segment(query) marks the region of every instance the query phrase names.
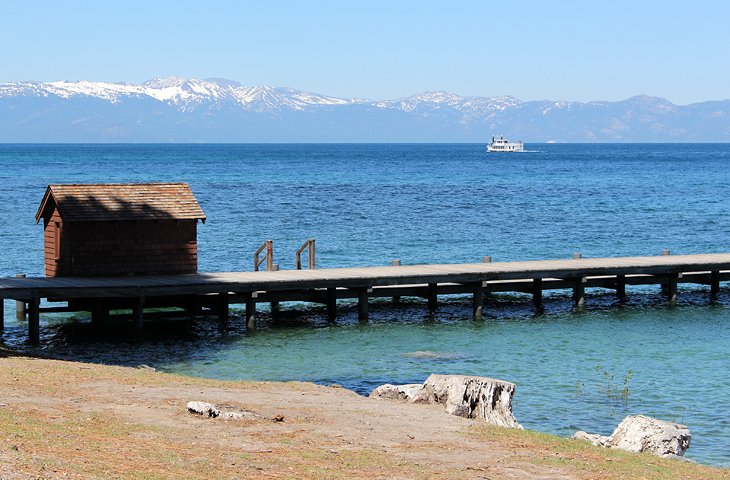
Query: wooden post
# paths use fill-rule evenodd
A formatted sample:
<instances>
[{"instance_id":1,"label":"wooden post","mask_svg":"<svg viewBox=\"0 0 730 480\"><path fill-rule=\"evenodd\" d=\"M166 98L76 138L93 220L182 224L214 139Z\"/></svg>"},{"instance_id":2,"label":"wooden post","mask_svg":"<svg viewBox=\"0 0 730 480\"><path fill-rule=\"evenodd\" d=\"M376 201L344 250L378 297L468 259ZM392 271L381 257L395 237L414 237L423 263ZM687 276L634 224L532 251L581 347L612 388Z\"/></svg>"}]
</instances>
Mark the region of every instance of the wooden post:
<instances>
[{"instance_id":1,"label":"wooden post","mask_svg":"<svg viewBox=\"0 0 730 480\"><path fill-rule=\"evenodd\" d=\"M573 297L576 307L580 308L584 307L585 299L585 287L586 277L580 277L575 280L573 292Z\"/></svg>"},{"instance_id":2,"label":"wooden post","mask_svg":"<svg viewBox=\"0 0 730 480\"><path fill-rule=\"evenodd\" d=\"M475 321L479 321L483 320L483 308L484 294L481 281L473 284L472 288L473 292L472 304L473 314L473 318Z\"/></svg>"},{"instance_id":3,"label":"wooden post","mask_svg":"<svg viewBox=\"0 0 730 480\"><path fill-rule=\"evenodd\" d=\"M661 294L665 296L670 297L671 292L670 291L670 287L668 282L662 282L660 285L661 290ZM669 249L663 249L660 255L663 256L670 256L671 253ZM676 291L675 294L676 296Z\"/></svg>"},{"instance_id":4,"label":"wooden post","mask_svg":"<svg viewBox=\"0 0 730 480\"><path fill-rule=\"evenodd\" d=\"M315 269L316 267L316 241L313 237L309 242L308 251L308 257L309 269Z\"/></svg>"},{"instance_id":5,"label":"wooden post","mask_svg":"<svg viewBox=\"0 0 730 480\"><path fill-rule=\"evenodd\" d=\"M710 293L712 298L716 298L719 293L720 287L720 278L719 271L712 271L710 274Z\"/></svg>"},{"instance_id":6,"label":"wooden post","mask_svg":"<svg viewBox=\"0 0 730 480\"><path fill-rule=\"evenodd\" d=\"M97 324L107 319L108 315L108 310L102 298L95 299L93 304L91 313L92 323Z\"/></svg>"},{"instance_id":7,"label":"wooden post","mask_svg":"<svg viewBox=\"0 0 730 480\"><path fill-rule=\"evenodd\" d=\"M364 323L368 321L369 312L368 310L369 288L360 288L357 290L358 296L358 318L361 323Z\"/></svg>"},{"instance_id":8,"label":"wooden post","mask_svg":"<svg viewBox=\"0 0 730 480\"><path fill-rule=\"evenodd\" d=\"M16 320L20 321L24 321L26 320L26 316L27 310L25 301L17 300L16 301Z\"/></svg>"},{"instance_id":9,"label":"wooden post","mask_svg":"<svg viewBox=\"0 0 730 480\"><path fill-rule=\"evenodd\" d=\"M16 300L16 320L20 321L24 321L26 317L26 301ZM27 276L24 274L16 274L16 278L24 278Z\"/></svg>"},{"instance_id":10,"label":"wooden post","mask_svg":"<svg viewBox=\"0 0 730 480\"><path fill-rule=\"evenodd\" d=\"M438 300L437 295L438 289L438 285L434 283L429 283L428 286L427 298L428 302L428 307L429 311L433 311L437 310L438 306Z\"/></svg>"},{"instance_id":11,"label":"wooden post","mask_svg":"<svg viewBox=\"0 0 730 480\"><path fill-rule=\"evenodd\" d=\"M184 307L188 315L193 316L201 314L201 306L197 302L197 297L191 297L187 302Z\"/></svg>"},{"instance_id":12,"label":"wooden post","mask_svg":"<svg viewBox=\"0 0 730 480\"><path fill-rule=\"evenodd\" d=\"M401 260L399 259L396 259L392 260L392 266L401 266ZM399 296L393 296L392 299L394 304L396 304L400 303L401 297Z\"/></svg>"},{"instance_id":13,"label":"wooden post","mask_svg":"<svg viewBox=\"0 0 730 480\"><path fill-rule=\"evenodd\" d=\"M254 331L256 328L255 320L256 314L256 303L253 292L247 292L245 295L245 307L246 327L248 332Z\"/></svg>"},{"instance_id":14,"label":"wooden post","mask_svg":"<svg viewBox=\"0 0 730 480\"><path fill-rule=\"evenodd\" d=\"M327 316L329 321L334 321L337 316L337 295L336 288L327 288L326 294Z\"/></svg>"},{"instance_id":15,"label":"wooden post","mask_svg":"<svg viewBox=\"0 0 730 480\"><path fill-rule=\"evenodd\" d=\"M543 283L542 277L533 279L532 290L533 302L534 306L538 308L542 307L543 300L542 299L543 295L543 291L542 287Z\"/></svg>"},{"instance_id":16,"label":"wooden post","mask_svg":"<svg viewBox=\"0 0 730 480\"><path fill-rule=\"evenodd\" d=\"M273 270L273 241L271 240L266 240L265 245L266 243L266 271Z\"/></svg>"},{"instance_id":17,"label":"wooden post","mask_svg":"<svg viewBox=\"0 0 730 480\"><path fill-rule=\"evenodd\" d=\"M483 258L482 262L485 263L491 263L492 261L492 257L490 256L483 256Z\"/></svg>"},{"instance_id":18,"label":"wooden post","mask_svg":"<svg viewBox=\"0 0 730 480\"><path fill-rule=\"evenodd\" d=\"M573 259L581 259L582 257L582 253L578 252L574 252L572 256Z\"/></svg>"},{"instance_id":19,"label":"wooden post","mask_svg":"<svg viewBox=\"0 0 730 480\"><path fill-rule=\"evenodd\" d=\"M218 295L218 315L220 321L227 321L229 317L229 292L220 292Z\"/></svg>"},{"instance_id":20,"label":"wooden post","mask_svg":"<svg viewBox=\"0 0 730 480\"><path fill-rule=\"evenodd\" d=\"M675 274L668 277L666 285L666 295L670 303L672 304L676 303L677 299L677 287L679 275Z\"/></svg>"},{"instance_id":21,"label":"wooden post","mask_svg":"<svg viewBox=\"0 0 730 480\"><path fill-rule=\"evenodd\" d=\"M483 281L482 284L482 290L485 297L487 297L491 296L491 291L489 285L490 284L486 281Z\"/></svg>"},{"instance_id":22,"label":"wooden post","mask_svg":"<svg viewBox=\"0 0 730 480\"><path fill-rule=\"evenodd\" d=\"M626 279L625 275L616 275L616 294L619 300L624 301L626 297Z\"/></svg>"},{"instance_id":23,"label":"wooden post","mask_svg":"<svg viewBox=\"0 0 730 480\"><path fill-rule=\"evenodd\" d=\"M279 311L279 307L280 305L279 301L271 301L270 304L271 314L273 318L274 315L278 315ZM279 264L272 264L270 270L273 271L279 271Z\"/></svg>"},{"instance_id":24,"label":"wooden post","mask_svg":"<svg viewBox=\"0 0 730 480\"><path fill-rule=\"evenodd\" d=\"M133 316L134 330L136 334L141 334L143 330L144 318L144 301L145 299L143 295L140 295L137 299L136 303L133 307Z\"/></svg>"},{"instance_id":25,"label":"wooden post","mask_svg":"<svg viewBox=\"0 0 730 480\"><path fill-rule=\"evenodd\" d=\"M32 297L28 303L28 336L29 342L33 345L38 345L40 342L39 319L39 309L40 299L37 297Z\"/></svg>"}]
</instances>

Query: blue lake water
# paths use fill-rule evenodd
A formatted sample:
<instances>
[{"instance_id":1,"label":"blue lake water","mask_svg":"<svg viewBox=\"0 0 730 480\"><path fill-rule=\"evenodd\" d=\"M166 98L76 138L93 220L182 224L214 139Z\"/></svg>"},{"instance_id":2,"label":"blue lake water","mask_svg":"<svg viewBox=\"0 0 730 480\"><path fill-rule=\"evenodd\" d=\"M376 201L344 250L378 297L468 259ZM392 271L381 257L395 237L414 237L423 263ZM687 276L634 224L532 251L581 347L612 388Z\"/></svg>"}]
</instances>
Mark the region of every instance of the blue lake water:
<instances>
[{"instance_id":1,"label":"blue lake water","mask_svg":"<svg viewBox=\"0 0 730 480\"><path fill-rule=\"evenodd\" d=\"M252 270L252 254L264 239L274 239L276 263L292 269L295 251L307 237L317 238L317 264L322 267L384 265L397 258L405 264L478 261L490 254L495 261L569 257L575 251L587 256L655 255L668 248L674 253L730 252L730 211L725 200L730 184L730 145L529 145L532 152L521 154L485 154L483 145L304 145L0 145L0 275L42 275L42 227L33 223L36 210L48 183L188 181L209 219L199 227L199 266L201 271ZM237 311L227 326L203 317L150 322L142 339L131 337L129 325L114 324L94 330L85 314L43 316L40 351L57 357L128 365L149 364L166 371L206 377L233 379L301 380L339 384L365 394L377 384L420 382L431 373L461 373L496 377L516 382L515 415L526 428L567 435L578 429L608 434L626 414L641 413L688 424L694 436L687 458L730 467L730 288L725 284L716 302L710 302L705 287L681 287L678 305L667 306L657 287L629 288L629 300L621 306L609 292L589 289L585 311L574 312L567 292L547 295L544 312L535 311L526 295L496 295L487 299L485 322L472 322L470 298L448 297L431 316L422 300L408 299L397 307L384 300L373 302L370 324L359 325L355 305L345 303L336 324L327 323L323 307L285 303L280 319L263 312L257 333L247 334ZM25 325L15 321L13 307L7 302L3 342L12 348L25 349Z\"/></svg>"}]
</instances>

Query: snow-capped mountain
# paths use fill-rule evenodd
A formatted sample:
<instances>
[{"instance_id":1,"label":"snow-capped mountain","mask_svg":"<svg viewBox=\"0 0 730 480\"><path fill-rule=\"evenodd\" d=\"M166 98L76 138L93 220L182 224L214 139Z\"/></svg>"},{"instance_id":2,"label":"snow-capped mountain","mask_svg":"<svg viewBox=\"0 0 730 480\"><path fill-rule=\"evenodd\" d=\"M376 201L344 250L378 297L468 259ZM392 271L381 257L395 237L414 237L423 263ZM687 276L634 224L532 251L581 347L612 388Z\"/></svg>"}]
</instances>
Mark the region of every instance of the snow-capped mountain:
<instances>
[{"instance_id":1,"label":"snow-capped mountain","mask_svg":"<svg viewBox=\"0 0 730 480\"><path fill-rule=\"evenodd\" d=\"M521 101L511 96L478 97L457 95L441 91L427 92L393 100L373 100L335 97L288 88L261 86L248 87L234 81L222 79L189 79L172 77L152 80L140 84L80 81L16 82L0 84L0 142L348 142L484 142L495 133L530 142L557 141L730 141L730 100L679 106L664 99L642 95L618 102Z\"/></svg>"},{"instance_id":2,"label":"snow-capped mountain","mask_svg":"<svg viewBox=\"0 0 730 480\"><path fill-rule=\"evenodd\" d=\"M340 105L353 102L353 100L345 100L287 88L277 88L266 86L245 87L237 82L220 79L210 80L188 79L176 77L154 79L141 84L94 82L83 81L75 82L60 81L52 82L14 82L0 85L0 98L11 96L55 96L63 98L84 97L101 99L116 103L127 99L148 97L155 100L175 106L184 111L195 105L228 102L239 105L243 109L259 112L286 109L301 110L311 105Z\"/></svg>"},{"instance_id":3,"label":"snow-capped mountain","mask_svg":"<svg viewBox=\"0 0 730 480\"><path fill-rule=\"evenodd\" d=\"M507 108L517 105L522 102L512 96L488 97L464 97L440 91L426 92L394 100L376 102L375 104L382 108L393 108L411 112L429 108L438 109L450 108L465 113L481 113L501 111Z\"/></svg>"}]
</instances>

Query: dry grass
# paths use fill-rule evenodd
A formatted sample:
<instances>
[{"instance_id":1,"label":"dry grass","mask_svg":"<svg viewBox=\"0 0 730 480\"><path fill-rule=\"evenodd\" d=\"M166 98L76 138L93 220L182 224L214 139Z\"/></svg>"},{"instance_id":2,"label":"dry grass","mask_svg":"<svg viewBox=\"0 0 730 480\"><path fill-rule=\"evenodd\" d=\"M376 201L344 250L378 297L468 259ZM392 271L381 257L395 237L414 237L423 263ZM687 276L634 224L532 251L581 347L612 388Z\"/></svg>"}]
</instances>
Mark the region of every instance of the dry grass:
<instances>
[{"instance_id":1,"label":"dry grass","mask_svg":"<svg viewBox=\"0 0 730 480\"><path fill-rule=\"evenodd\" d=\"M556 436L532 431L507 429L486 425L479 425L469 429L466 435L482 440L498 441L523 456L529 457L529 461L534 464L560 468L574 473L580 478L602 480L619 480L630 479L653 480L680 479L687 480L730 479L730 471L702 466L689 462L666 459L648 454L636 454L613 449L595 447L588 442L561 438Z\"/></svg>"},{"instance_id":2,"label":"dry grass","mask_svg":"<svg viewBox=\"0 0 730 480\"><path fill-rule=\"evenodd\" d=\"M238 445L214 446L207 442L189 441L196 436L191 428L150 427L146 424L130 423L116 416L101 412L76 415L72 412L56 411L51 414L42 410L26 410L21 417L5 409L0 411L0 428L4 436L4 444L12 453L11 463L15 474L30 478L96 478L100 479L123 478L175 479L196 478L313 478L428 478L426 471L412 462L393 459L387 453L369 450L321 449L307 438L293 438L285 433L269 435L268 441L280 447L256 449Z\"/></svg>"},{"instance_id":3,"label":"dry grass","mask_svg":"<svg viewBox=\"0 0 730 480\"><path fill-rule=\"evenodd\" d=\"M355 478L422 479L499 478L582 479L730 479L729 471L593 447L589 444L537 433L491 427L452 417L426 406L389 404L363 398L343 389L320 387L304 383L231 382L197 379L128 368L18 357L0 351L0 479L53 478L113 479L118 478L180 479L217 478L307 478L347 479ZM215 402L253 410L263 415L260 420L228 421L197 418L184 412L185 401L202 397ZM286 422L274 422L272 418L283 411Z\"/></svg>"}]
</instances>

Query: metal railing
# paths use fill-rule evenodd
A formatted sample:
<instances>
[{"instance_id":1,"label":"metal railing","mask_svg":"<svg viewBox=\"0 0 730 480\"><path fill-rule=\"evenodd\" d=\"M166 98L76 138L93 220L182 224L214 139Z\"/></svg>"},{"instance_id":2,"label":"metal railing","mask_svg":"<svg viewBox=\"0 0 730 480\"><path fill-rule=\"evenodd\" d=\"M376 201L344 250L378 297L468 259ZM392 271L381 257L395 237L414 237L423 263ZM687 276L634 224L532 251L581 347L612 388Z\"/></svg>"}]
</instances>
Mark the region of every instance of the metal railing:
<instances>
[{"instance_id":1,"label":"metal railing","mask_svg":"<svg viewBox=\"0 0 730 480\"><path fill-rule=\"evenodd\" d=\"M261 264L265 261L266 263L266 271L270 271L273 270L273 240L266 240L257 250L254 255L254 271L258 271ZM259 259L260 254L265 250L266 252L262 259Z\"/></svg>"},{"instance_id":2,"label":"metal railing","mask_svg":"<svg viewBox=\"0 0 730 480\"><path fill-rule=\"evenodd\" d=\"M301 260L301 256L305 249L308 251L308 269L315 269L316 261L316 252L315 239L311 238L304 242L302 246L296 251L295 259L296 263L296 269L301 271L302 267Z\"/></svg>"}]
</instances>

